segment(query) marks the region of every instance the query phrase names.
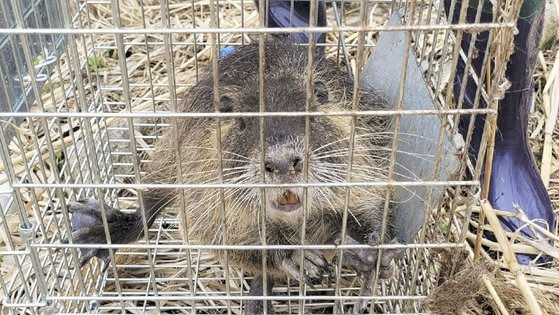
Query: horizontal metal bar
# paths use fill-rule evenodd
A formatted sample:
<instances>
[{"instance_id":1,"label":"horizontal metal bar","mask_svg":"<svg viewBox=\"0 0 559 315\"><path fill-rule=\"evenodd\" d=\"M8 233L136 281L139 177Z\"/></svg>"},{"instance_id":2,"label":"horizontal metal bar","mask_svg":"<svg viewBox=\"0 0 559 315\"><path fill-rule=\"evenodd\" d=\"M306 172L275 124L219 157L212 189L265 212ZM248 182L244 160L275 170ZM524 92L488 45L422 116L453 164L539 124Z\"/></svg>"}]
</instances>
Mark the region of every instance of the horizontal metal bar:
<instances>
[{"instance_id":1,"label":"horizontal metal bar","mask_svg":"<svg viewBox=\"0 0 559 315\"><path fill-rule=\"evenodd\" d=\"M209 295L203 294L205 295L188 296L190 295L170 296L97 296L70 296L46 297L46 301L84 301L88 300L109 301L142 301L146 300L153 301L161 301L180 300L184 301L207 300L254 300L279 301L302 300L381 300L386 301L409 300L422 300L426 298L426 296L355 296L323 296L315 295L303 296L299 295L285 296L241 296Z\"/></svg>"},{"instance_id":2,"label":"horizontal metal bar","mask_svg":"<svg viewBox=\"0 0 559 315\"><path fill-rule=\"evenodd\" d=\"M128 41L124 40L124 45L137 46L145 46L146 44L150 46L163 46L165 45L164 41L152 40L144 41L132 40ZM194 45L194 41L174 41L172 44L173 47L191 46ZM94 45L94 49L101 50L112 49L116 49L117 45L101 44ZM317 43L315 47L337 47L338 43ZM237 42L222 42L220 46L243 46L243 43ZM196 44L202 46L211 46L211 41L197 41ZM348 43L344 46L354 48L359 46L359 44ZM363 45L364 47L369 48L374 47L374 44L368 43ZM305 43L301 45L306 46Z\"/></svg>"},{"instance_id":3,"label":"horizontal metal bar","mask_svg":"<svg viewBox=\"0 0 559 315\"><path fill-rule=\"evenodd\" d=\"M27 255L31 252L27 251L11 251L7 250L9 251L0 251L0 256L13 255Z\"/></svg>"},{"instance_id":4,"label":"horizontal metal bar","mask_svg":"<svg viewBox=\"0 0 559 315\"><path fill-rule=\"evenodd\" d=\"M152 84L148 83L130 83L129 86L131 89L134 88L151 88L151 87L155 88L168 89L169 87L168 83L161 83L153 82ZM100 88L101 91L122 91L125 89L121 86L113 85L105 85ZM176 83L175 86L178 87L191 87L195 84L191 83ZM112 74L112 76L116 77L120 75L115 73L116 74Z\"/></svg>"},{"instance_id":5,"label":"horizontal metal bar","mask_svg":"<svg viewBox=\"0 0 559 315\"><path fill-rule=\"evenodd\" d=\"M213 311L218 310L226 312L227 310L226 306L214 305L196 305L195 309L198 311ZM157 307L153 306L133 306L127 305L126 308L127 311L138 311L138 313L144 313L147 311L155 311ZM191 306L161 306L158 310L168 310L175 311L179 310L192 311L194 308ZM305 305L306 309L311 309L315 307L323 308L332 306L332 304L323 302L321 303L312 303L306 302ZM409 313L400 312L396 313L382 313L388 315L430 315L433 313L423 313L419 312ZM105 311L112 310L116 313L121 311L120 307L114 307L103 306L99 307L99 311ZM74 314L76 313L57 313L60 315L67 315ZM107 313L102 312L98 314L107 314ZM112 312L108 314L113 314Z\"/></svg>"},{"instance_id":6,"label":"horizontal metal bar","mask_svg":"<svg viewBox=\"0 0 559 315\"><path fill-rule=\"evenodd\" d=\"M290 250L298 249L317 250L330 250L353 249L365 248L366 249L418 249L441 248L461 248L465 246L463 243L417 244L394 244L372 245L365 244L345 245L328 244L318 245L311 245L307 244L303 245L220 245L196 245L179 243L173 244L69 244L37 244L29 245L36 248L72 248L119 249L123 248L130 249L168 249L215 250Z\"/></svg>"},{"instance_id":7,"label":"horizontal metal bar","mask_svg":"<svg viewBox=\"0 0 559 315\"><path fill-rule=\"evenodd\" d=\"M90 5L110 5L112 0L85 0L85 4ZM393 0L366 0L370 4L389 4L393 2ZM191 7L181 3L172 3L167 6L171 9L182 7L182 8L187 7ZM191 6L209 6L211 2L207 1L201 1L197 2L193 2L195 3ZM145 4L144 7L146 9L154 9L159 10L161 6L157 5L151 5ZM344 2L349 3L358 3L362 0L344 0ZM243 0L228 0L228 2L236 3L241 4ZM323 0L327 3L331 3L340 0ZM410 0L401 0L400 3L406 3L410 2ZM302 2L310 2L313 0L296 0Z\"/></svg>"},{"instance_id":8,"label":"horizontal metal bar","mask_svg":"<svg viewBox=\"0 0 559 315\"><path fill-rule=\"evenodd\" d=\"M501 23L480 23L474 24L470 23L458 24L414 25L374 26L351 26L307 27L273 28L260 27L252 28L148 28L119 28L89 29L77 28L73 29L61 28L48 28L44 29L30 28L23 29L19 28L10 29L4 28L0 28L0 34L124 34L186 34L235 33L257 34L260 33L288 33L311 32L317 33L326 32L361 32L384 31L422 31L445 30L461 30L475 32L480 32L492 29L513 28L516 24L512 22L503 22Z\"/></svg>"},{"instance_id":9,"label":"horizontal metal bar","mask_svg":"<svg viewBox=\"0 0 559 315\"><path fill-rule=\"evenodd\" d=\"M102 118L118 117L119 118L152 118L156 117L169 118L228 118L251 117L297 117L340 116L356 117L365 116L384 116L407 115L442 115L465 114L475 114L498 113L493 109L436 109L434 110L389 110L359 111L297 112L247 112L217 113L181 112L157 111L116 112L15 112L0 112L0 117L35 117L58 118L66 117L89 118L97 117Z\"/></svg>"},{"instance_id":10,"label":"horizontal metal bar","mask_svg":"<svg viewBox=\"0 0 559 315\"><path fill-rule=\"evenodd\" d=\"M261 184L257 183L251 184L192 184L155 184L151 183L141 184L111 183L106 183L102 184L96 183L61 184L57 183L14 183L12 188L84 188L133 189L145 190L150 189L189 189L228 188L284 188L307 187L398 187L435 186L472 186L479 185L479 181L386 181L384 182L354 182L346 183L342 182L324 183L299 183L277 184Z\"/></svg>"},{"instance_id":11,"label":"horizontal metal bar","mask_svg":"<svg viewBox=\"0 0 559 315\"><path fill-rule=\"evenodd\" d=\"M2 305L8 308L19 308L38 307L45 307L49 304L45 303L9 303L4 301Z\"/></svg>"}]
</instances>

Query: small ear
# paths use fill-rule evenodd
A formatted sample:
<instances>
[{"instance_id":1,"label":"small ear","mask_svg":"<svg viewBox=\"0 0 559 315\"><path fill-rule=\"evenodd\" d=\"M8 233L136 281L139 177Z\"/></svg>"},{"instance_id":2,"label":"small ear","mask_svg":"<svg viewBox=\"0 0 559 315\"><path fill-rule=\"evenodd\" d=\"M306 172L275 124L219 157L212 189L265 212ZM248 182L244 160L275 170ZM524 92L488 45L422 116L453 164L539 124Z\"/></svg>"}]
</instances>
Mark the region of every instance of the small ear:
<instances>
[{"instance_id":1,"label":"small ear","mask_svg":"<svg viewBox=\"0 0 559 315\"><path fill-rule=\"evenodd\" d=\"M317 102L322 103L328 101L329 96L327 87L325 83L321 81L318 81L314 82L314 95Z\"/></svg>"},{"instance_id":2,"label":"small ear","mask_svg":"<svg viewBox=\"0 0 559 315\"><path fill-rule=\"evenodd\" d=\"M234 110L234 102L231 97L230 97L226 95L222 95L220 98L220 112L224 113L233 112Z\"/></svg>"}]
</instances>

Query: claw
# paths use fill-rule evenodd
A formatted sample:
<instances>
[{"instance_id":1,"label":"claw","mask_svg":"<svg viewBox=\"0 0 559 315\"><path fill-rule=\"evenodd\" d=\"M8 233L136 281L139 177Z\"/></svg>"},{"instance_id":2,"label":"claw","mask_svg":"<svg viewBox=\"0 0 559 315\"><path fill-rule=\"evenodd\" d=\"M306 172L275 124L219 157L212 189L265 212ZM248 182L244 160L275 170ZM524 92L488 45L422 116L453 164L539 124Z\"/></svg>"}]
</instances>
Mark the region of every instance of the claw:
<instances>
[{"instance_id":1,"label":"claw","mask_svg":"<svg viewBox=\"0 0 559 315\"><path fill-rule=\"evenodd\" d=\"M304 277L304 281L306 285L310 287L312 290L316 290L316 289L310 277Z\"/></svg>"},{"instance_id":2,"label":"claw","mask_svg":"<svg viewBox=\"0 0 559 315\"><path fill-rule=\"evenodd\" d=\"M295 252L293 256L287 258L282 262L282 266L287 275L294 279L299 280L300 272L301 268L300 264L301 258L300 254L304 254L304 275L302 280L310 287L314 289L314 280L323 280L322 276L328 272L328 265L324 257L321 252L313 250L307 250L300 252L302 251Z\"/></svg>"},{"instance_id":3,"label":"claw","mask_svg":"<svg viewBox=\"0 0 559 315\"><path fill-rule=\"evenodd\" d=\"M83 267L89 260L95 256L96 256L98 249L93 249L89 248L91 249L81 249L82 255L82 257L80 261L80 267Z\"/></svg>"},{"instance_id":4,"label":"claw","mask_svg":"<svg viewBox=\"0 0 559 315\"><path fill-rule=\"evenodd\" d=\"M109 255L108 250L106 250L107 252L105 258L103 259L104 263L102 270L103 273L107 270L110 265L111 260Z\"/></svg>"}]
</instances>

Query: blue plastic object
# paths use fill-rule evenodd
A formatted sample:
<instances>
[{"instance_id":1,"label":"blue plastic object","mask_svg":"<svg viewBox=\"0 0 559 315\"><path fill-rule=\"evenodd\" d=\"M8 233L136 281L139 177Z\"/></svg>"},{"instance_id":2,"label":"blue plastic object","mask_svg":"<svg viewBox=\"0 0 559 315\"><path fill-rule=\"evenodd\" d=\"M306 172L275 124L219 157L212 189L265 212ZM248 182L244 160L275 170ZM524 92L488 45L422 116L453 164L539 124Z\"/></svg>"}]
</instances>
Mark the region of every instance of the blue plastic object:
<instances>
[{"instance_id":1,"label":"blue plastic object","mask_svg":"<svg viewBox=\"0 0 559 315\"><path fill-rule=\"evenodd\" d=\"M309 27L310 7L310 1L292 1L270 0L268 3L267 26L272 28L277 27L285 28L290 27ZM317 26L322 27L327 25L326 9L325 2L320 0L318 2L318 7ZM299 33L290 33L290 35L295 42L300 43L308 43L309 39L309 34L305 32ZM325 43L325 39L326 37L324 33L317 33L315 37L315 43ZM257 6L259 5L259 1L255 0Z\"/></svg>"},{"instance_id":2,"label":"blue plastic object","mask_svg":"<svg viewBox=\"0 0 559 315\"><path fill-rule=\"evenodd\" d=\"M521 16L517 22L518 32L514 40L515 50L507 66L506 76L511 85L498 109L497 130L488 199L494 208L515 213L515 205L519 206L531 220L539 219L552 228L556 223L550 199L539 173L527 137L527 127L534 86L533 73L539 50L544 13L545 1L540 1L539 6L529 11L529 16ZM472 66L479 75L487 46L488 31L479 33L475 45L479 54L472 60ZM484 117L477 116L469 151L471 159L476 160L483 131ZM472 109L477 86L470 77L467 83L463 107ZM462 79L465 69L464 61L460 59L454 82L454 91L456 97L463 85ZM524 223L509 217L499 217L505 230L516 232ZM464 115L460 123L460 131L465 136L470 120L470 115ZM517 258L521 264L530 264L536 257L532 255L517 254ZM461 43L463 49L467 52L471 39L471 34L465 33ZM481 22L492 22L492 12L484 11L481 16ZM524 236L532 239L536 238L532 231L524 227L520 232ZM468 23L474 21L476 10L470 6L467 16ZM461 4L457 2L452 20L457 21ZM546 263L550 261L550 257L542 256L536 263ZM450 1L446 0L445 5L448 13ZM481 102L479 107L486 107L485 103Z\"/></svg>"},{"instance_id":3,"label":"blue plastic object","mask_svg":"<svg viewBox=\"0 0 559 315\"><path fill-rule=\"evenodd\" d=\"M232 46L225 46L227 47L223 47L220 51L220 57L222 58L230 55L234 53L235 52L235 48Z\"/></svg>"}]
</instances>

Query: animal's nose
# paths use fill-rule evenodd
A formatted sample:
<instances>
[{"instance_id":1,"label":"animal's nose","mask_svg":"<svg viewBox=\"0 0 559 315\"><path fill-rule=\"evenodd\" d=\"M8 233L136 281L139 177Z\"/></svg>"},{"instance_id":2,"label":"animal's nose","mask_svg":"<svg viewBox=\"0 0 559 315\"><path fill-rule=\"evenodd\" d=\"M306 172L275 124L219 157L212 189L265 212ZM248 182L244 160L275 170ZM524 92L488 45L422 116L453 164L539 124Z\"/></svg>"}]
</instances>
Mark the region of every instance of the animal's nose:
<instances>
[{"instance_id":1,"label":"animal's nose","mask_svg":"<svg viewBox=\"0 0 559 315\"><path fill-rule=\"evenodd\" d=\"M298 156L290 156L292 157L271 158L267 158L265 164L265 169L267 173L280 174L278 175L293 174L298 173L302 171L303 165L302 158Z\"/></svg>"}]
</instances>

